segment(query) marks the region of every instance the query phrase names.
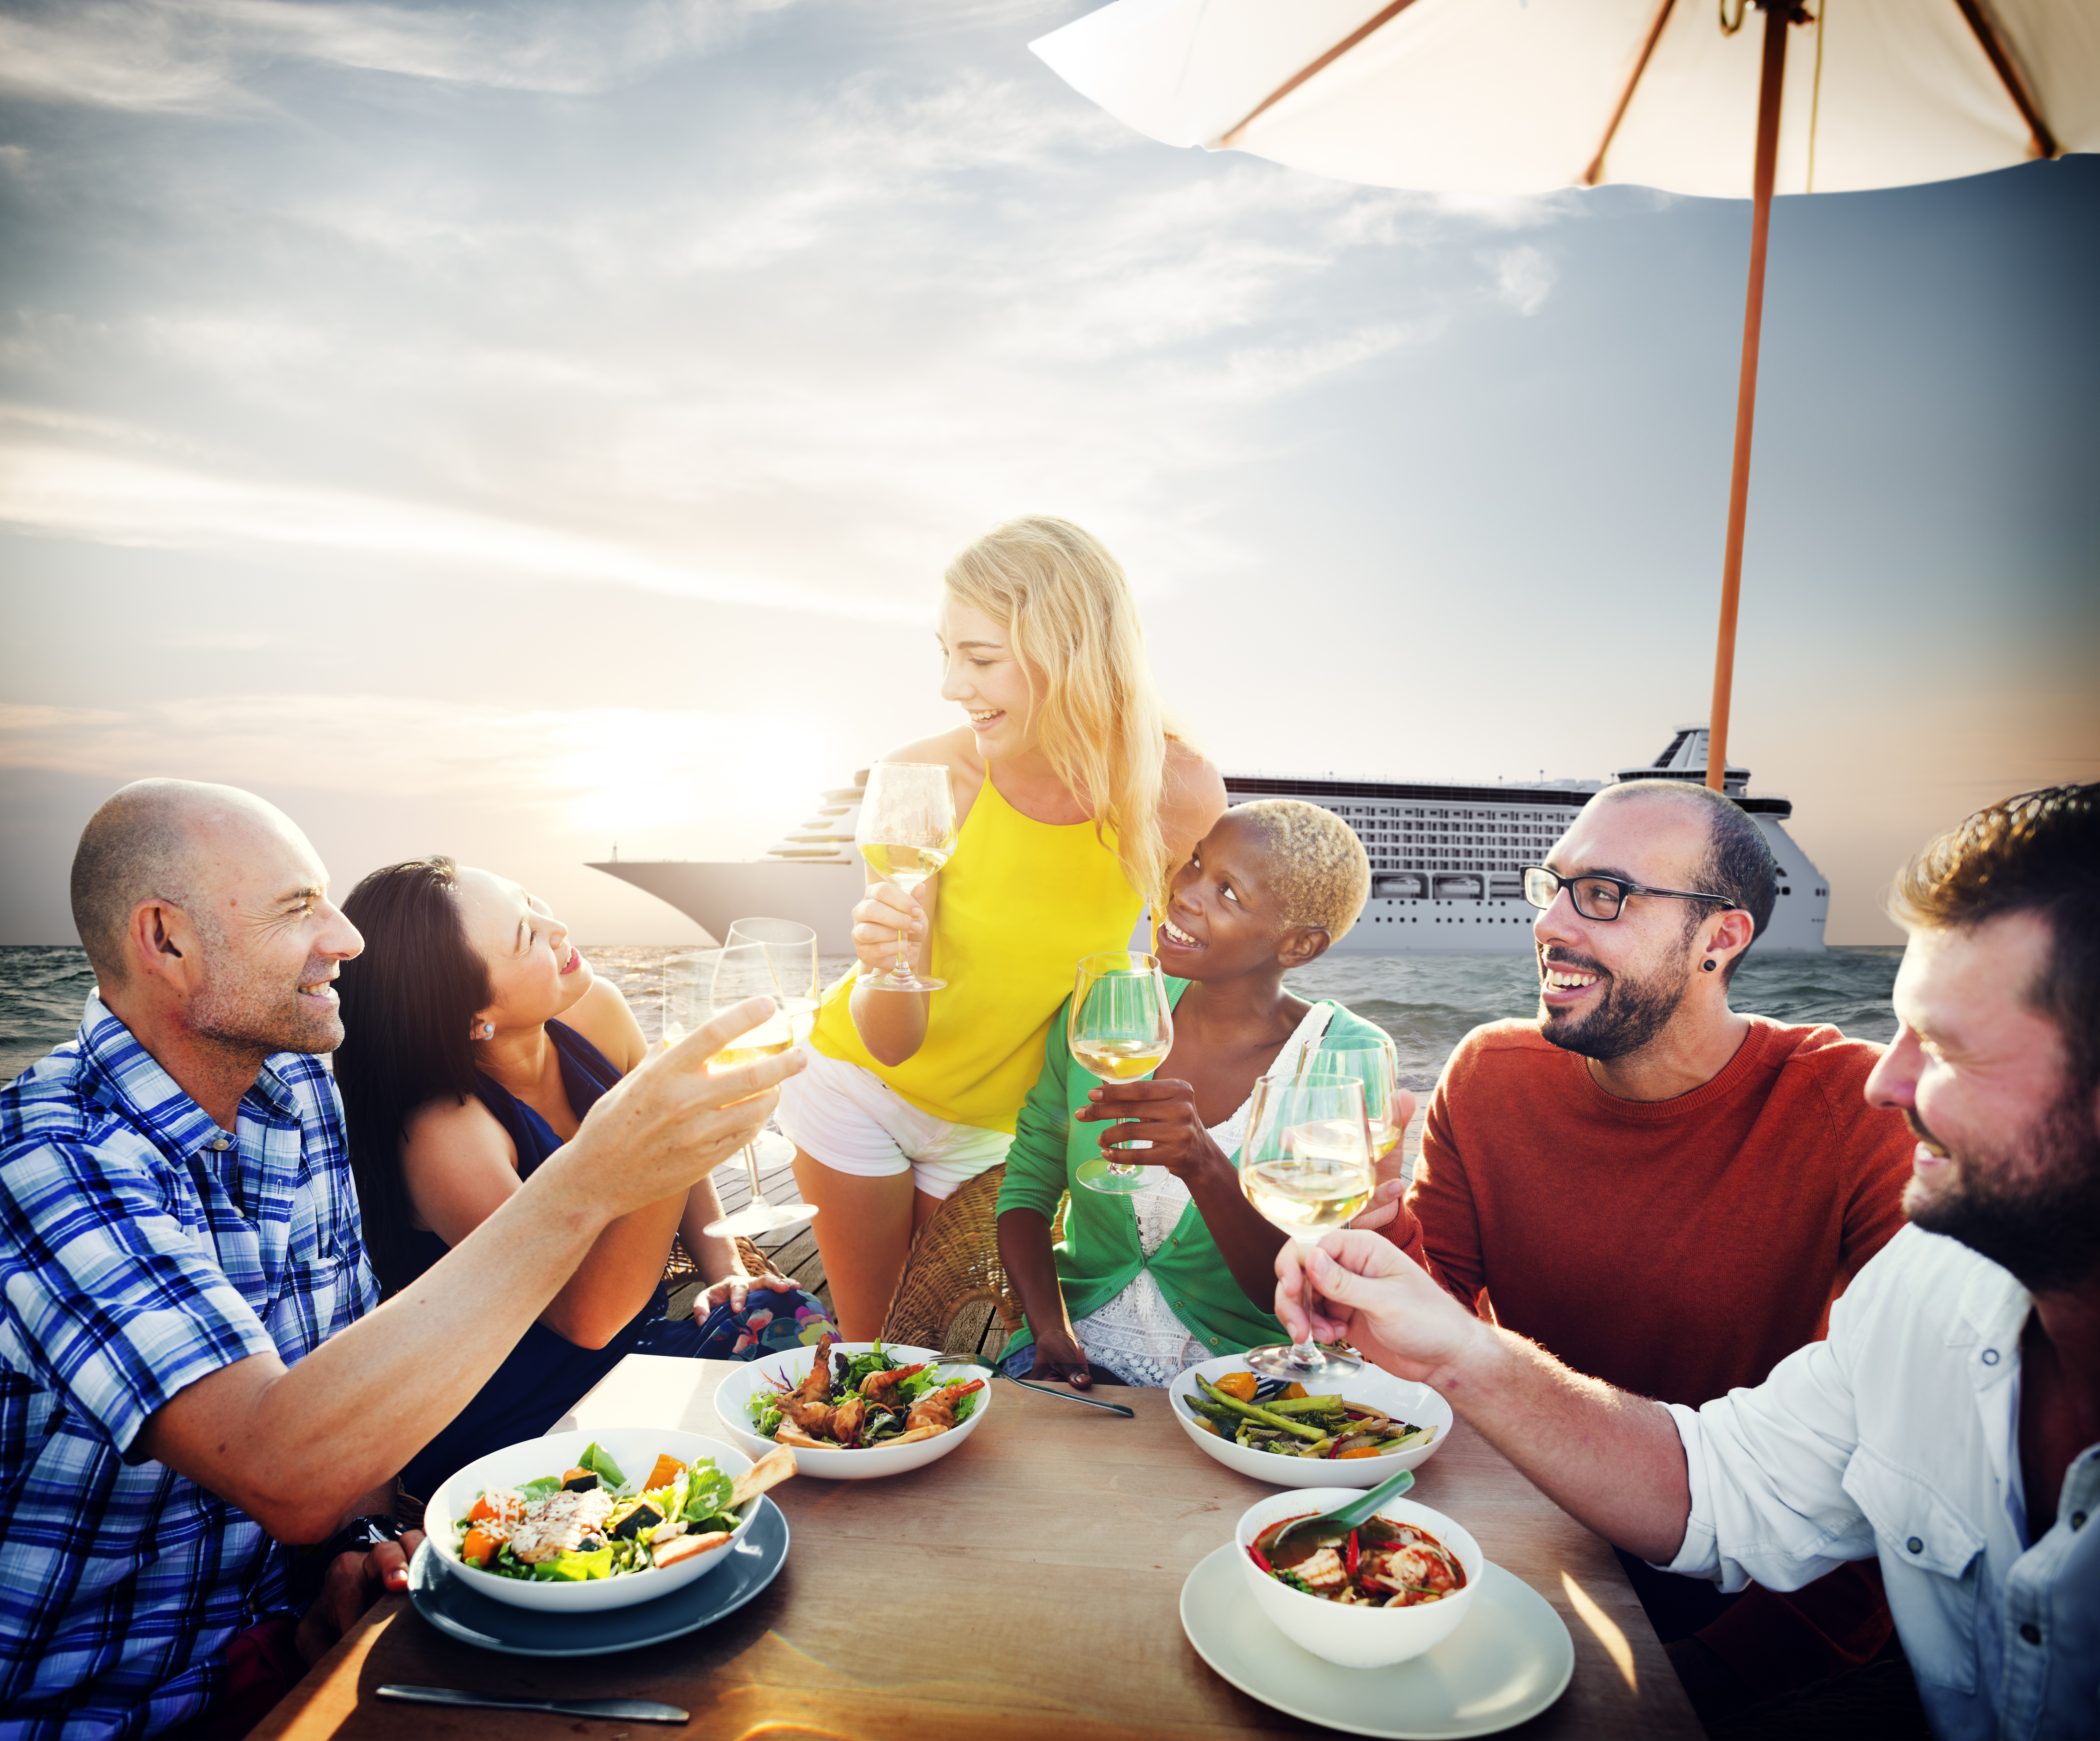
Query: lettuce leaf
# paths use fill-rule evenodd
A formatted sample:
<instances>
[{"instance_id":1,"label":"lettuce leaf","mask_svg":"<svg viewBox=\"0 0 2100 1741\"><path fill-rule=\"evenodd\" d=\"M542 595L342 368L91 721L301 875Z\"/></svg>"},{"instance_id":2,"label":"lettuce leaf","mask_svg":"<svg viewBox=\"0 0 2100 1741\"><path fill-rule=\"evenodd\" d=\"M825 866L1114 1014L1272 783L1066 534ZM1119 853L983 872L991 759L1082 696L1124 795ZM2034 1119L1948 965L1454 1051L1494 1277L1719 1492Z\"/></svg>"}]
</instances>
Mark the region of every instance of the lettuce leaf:
<instances>
[{"instance_id":1,"label":"lettuce leaf","mask_svg":"<svg viewBox=\"0 0 2100 1741\"><path fill-rule=\"evenodd\" d=\"M615 1460L593 1442L581 1454L576 1466L590 1469L598 1474L607 1487L615 1490L625 1487L627 1479Z\"/></svg>"},{"instance_id":2,"label":"lettuce leaf","mask_svg":"<svg viewBox=\"0 0 2100 1741\"><path fill-rule=\"evenodd\" d=\"M521 1483L514 1491L528 1502L545 1498L561 1489L560 1476L549 1476Z\"/></svg>"},{"instance_id":3,"label":"lettuce leaf","mask_svg":"<svg viewBox=\"0 0 2100 1741\"><path fill-rule=\"evenodd\" d=\"M735 1487L730 1478L708 1461L696 1461L689 1473L689 1491L680 1515L689 1523L701 1523L715 1518L730 1516L728 1509Z\"/></svg>"},{"instance_id":4,"label":"lettuce leaf","mask_svg":"<svg viewBox=\"0 0 2100 1741\"><path fill-rule=\"evenodd\" d=\"M551 1562L540 1563L533 1568L532 1575L540 1581L580 1581L611 1577L613 1551L609 1544L589 1553L567 1552Z\"/></svg>"}]
</instances>

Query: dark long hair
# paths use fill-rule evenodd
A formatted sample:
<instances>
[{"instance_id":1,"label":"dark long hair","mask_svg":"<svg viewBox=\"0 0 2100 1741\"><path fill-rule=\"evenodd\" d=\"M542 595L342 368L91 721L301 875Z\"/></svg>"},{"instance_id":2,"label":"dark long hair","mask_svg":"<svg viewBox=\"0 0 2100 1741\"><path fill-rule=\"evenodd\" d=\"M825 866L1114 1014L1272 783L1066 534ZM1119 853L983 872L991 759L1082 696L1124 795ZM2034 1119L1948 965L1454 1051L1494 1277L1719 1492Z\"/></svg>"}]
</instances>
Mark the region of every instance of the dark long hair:
<instances>
[{"instance_id":1,"label":"dark long hair","mask_svg":"<svg viewBox=\"0 0 2100 1741\"><path fill-rule=\"evenodd\" d=\"M335 1055L335 1077L344 1105L351 1158L359 1193L364 1243L383 1288L390 1295L405 1286L416 1272L412 1206L401 1161L407 1120L420 1107L443 1098L461 1104L475 1092L477 1075L470 1035L471 1018L490 998L487 968L467 943L457 901L457 863L448 857L435 856L382 868L364 877L343 903L343 911L365 939L363 953L342 965L338 985L346 1037Z\"/></svg>"}]
</instances>

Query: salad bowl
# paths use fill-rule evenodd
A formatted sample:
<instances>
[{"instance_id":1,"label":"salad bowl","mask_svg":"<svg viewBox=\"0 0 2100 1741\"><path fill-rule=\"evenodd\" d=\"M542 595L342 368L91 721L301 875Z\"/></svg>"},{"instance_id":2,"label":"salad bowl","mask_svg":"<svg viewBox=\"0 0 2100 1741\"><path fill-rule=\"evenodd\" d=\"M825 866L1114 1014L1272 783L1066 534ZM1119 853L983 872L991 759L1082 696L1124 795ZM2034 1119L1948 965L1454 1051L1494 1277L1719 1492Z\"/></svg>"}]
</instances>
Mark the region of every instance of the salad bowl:
<instances>
[{"instance_id":1,"label":"salad bowl","mask_svg":"<svg viewBox=\"0 0 2100 1741\"><path fill-rule=\"evenodd\" d=\"M1207 1431L1190 1407L1198 1374L1212 1384L1228 1373L1247 1370L1245 1356L1233 1355L1207 1361L1183 1371L1169 1383L1169 1407L1183 1429L1207 1455L1236 1471L1278 1487L1367 1488L1404 1469L1415 1469L1445 1443L1454 1426L1454 1415L1448 1403L1429 1386L1395 1376L1369 1364L1322 1391L1337 1389L1348 1402L1377 1409L1410 1425L1432 1429L1429 1442L1380 1456L1338 1460L1293 1457L1242 1446Z\"/></svg>"},{"instance_id":2,"label":"salad bowl","mask_svg":"<svg viewBox=\"0 0 2100 1741\"><path fill-rule=\"evenodd\" d=\"M1379 1506L1376 1516L1427 1530L1465 1570L1464 1586L1438 1601L1401 1608L1343 1604L1292 1588L1257 1566L1248 1550L1265 1529L1286 1519L1335 1509L1361 1493L1360 1488L1330 1487L1278 1493L1258 1502L1243 1514L1234 1533L1236 1554L1245 1581L1264 1615L1294 1643L1329 1662L1349 1668L1382 1668L1421 1655L1448 1637L1464 1619L1487 1570L1485 1555L1471 1533L1445 1514L1402 1497Z\"/></svg>"},{"instance_id":3,"label":"salad bowl","mask_svg":"<svg viewBox=\"0 0 2100 1741\"><path fill-rule=\"evenodd\" d=\"M936 1363L943 1381L982 1381L982 1387L963 1400L968 1409L952 1429L916 1443L862 1448L817 1448L793 1445L798 1475L832 1480L880 1478L924 1467L955 1451L975 1429L993 1406L993 1373L989 1368L966 1361L946 1359L936 1350L894 1344L837 1342L833 1351L851 1356L869 1353L879 1347L899 1363ZM784 1385L792 1390L809 1376L816 1350L806 1346L787 1350L742 1365L720 1385L715 1394L715 1410L722 1429L735 1443L756 1458L779 1447L757 1431L753 1403L762 1404Z\"/></svg>"},{"instance_id":4,"label":"salad bowl","mask_svg":"<svg viewBox=\"0 0 2100 1741\"><path fill-rule=\"evenodd\" d=\"M465 1518L480 1493L492 1489L516 1490L528 1483L558 1476L577 1463L593 1443L630 1478L645 1478L660 1452L690 1465L697 1459L712 1459L719 1471L733 1480L752 1469L755 1458L731 1443L679 1429L637 1427L562 1432L512 1445L470 1463L441 1484L426 1505L423 1526L429 1550L477 1593L514 1606L566 1614L597 1613L653 1600L690 1584L721 1564L752 1526L763 1496L748 1500L737 1509L738 1522L728 1540L668 1566L584 1581L547 1581L495 1574L462 1558L456 1520Z\"/></svg>"}]
</instances>

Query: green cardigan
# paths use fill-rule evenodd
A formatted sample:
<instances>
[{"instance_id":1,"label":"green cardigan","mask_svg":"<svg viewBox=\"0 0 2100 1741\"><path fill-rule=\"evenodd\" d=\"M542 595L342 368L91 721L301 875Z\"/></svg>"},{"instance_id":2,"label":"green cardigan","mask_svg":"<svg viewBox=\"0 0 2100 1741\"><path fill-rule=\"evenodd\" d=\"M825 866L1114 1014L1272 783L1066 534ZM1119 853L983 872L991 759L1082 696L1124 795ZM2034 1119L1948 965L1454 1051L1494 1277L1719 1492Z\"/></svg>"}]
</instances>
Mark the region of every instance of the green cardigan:
<instances>
[{"instance_id":1,"label":"green cardigan","mask_svg":"<svg viewBox=\"0 0 2100 1741\"><path fill-rule=\"evenodd\" d=\"M1065 1010L1061 1006L1046 1038L1044 1066L1021 1111L997 1205L999 1213L1026 1208L1054 1221L1061 1196L1070 1192L1061 1239L1052 1252L1069 1317L1077 1322L1114 1298L1143 1268L1149 1268L1177 1316L1192 1334L1220 1355L1287 1339L1278 1319L1252 1305L1238 1286L1194 1203L1189 1205L1169 1239L1149 1260L1143 1253L1134 1213L1126 1196L1099 1192L1074 1182L1077 1168L1099 1156L1100 1125L1073 1118L1099 1080L1073 1062L1067 1043ZM1370 1040L1381 1031L1337 1005L1320 1049L1339 1049ZM1024 1328L1007 1346L1010 1354L1033 1344L1032 1328ZM1169 995L1176 1004L1189 983L1169 978Z\"/></svg>"}]
</instances>

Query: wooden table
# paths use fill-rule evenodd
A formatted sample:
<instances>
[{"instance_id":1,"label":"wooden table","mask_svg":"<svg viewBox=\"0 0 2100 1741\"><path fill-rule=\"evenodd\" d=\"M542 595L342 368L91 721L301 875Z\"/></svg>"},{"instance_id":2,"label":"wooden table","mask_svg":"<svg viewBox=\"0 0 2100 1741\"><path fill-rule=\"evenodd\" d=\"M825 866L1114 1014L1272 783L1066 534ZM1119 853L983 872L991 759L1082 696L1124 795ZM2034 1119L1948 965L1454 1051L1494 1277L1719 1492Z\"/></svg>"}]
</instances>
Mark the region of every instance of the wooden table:
<instances>
[{"instance_id":1,"label":"wooden table","mask_svg":"<svg viewBox=\"0 0 2100 1741\"><path fill-rule=\"evenodd\" d=\"M569 1734L597 1741L687 1736L894 1741L1330 1734L1245 1697L1213 1673L1188 1644L1177 1614L1180 1587L1194 1565L1230 1537L1238 1513L1273 1489L1225 1469L1186 1440L1160 1390L1106 1390L1138 1412L1130 1421L999 1383L991 1414L956 1452L924 1469L886 1480L836 1483L798 1477L774 1491L793 1534L788 1562L770 1587L737 1613L673 1643L619 1656L545 1662L482 1652L439 1634L398 1597L384 1599L254 1734L254 1741L318 1741L412 1733L470 1741ZM1555 1707L1511 1734L1560 1737L1699 1737L1702 1731L1614 1556L1463 1425L1421 1471L1415 1496L1464 1522L1489 1555L1547 1597L1569 1626L1577 1655L1573 1684ZM555 1429L656 1423L720 1436L711 1399L731 1364L630 1355ZM554 1697L633 1696L668 1701L694 1713L686 1730L377 1703L373 1689L393 1681Z\"/></svg>"}]
</instances>

